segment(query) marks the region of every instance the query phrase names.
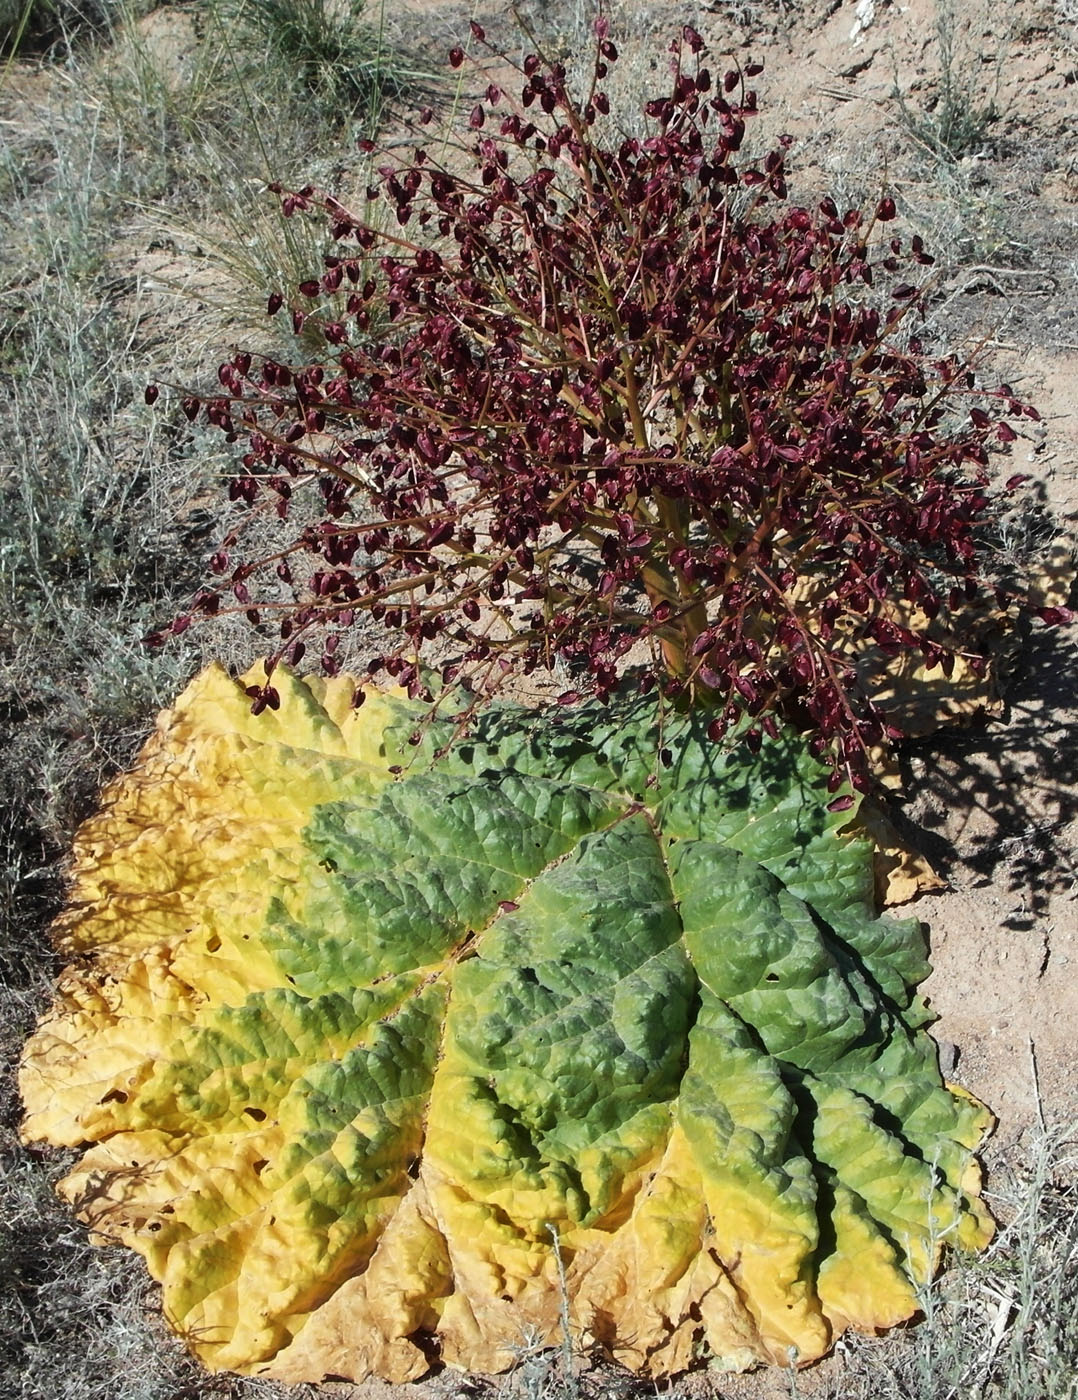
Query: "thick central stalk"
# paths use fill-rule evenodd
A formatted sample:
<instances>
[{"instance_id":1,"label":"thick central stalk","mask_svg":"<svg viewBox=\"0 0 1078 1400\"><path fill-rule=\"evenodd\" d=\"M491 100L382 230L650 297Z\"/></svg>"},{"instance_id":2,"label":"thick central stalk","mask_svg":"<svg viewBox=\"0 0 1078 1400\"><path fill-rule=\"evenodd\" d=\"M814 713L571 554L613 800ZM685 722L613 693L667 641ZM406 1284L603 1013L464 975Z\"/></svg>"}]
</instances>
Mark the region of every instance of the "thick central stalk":
<instances>
[{"instance_id":1,"label":"thick central stalk","mask_svg":"<svg viewBox=\"0 0 1078 1400\"><path fill-rule=\"evenodd\" d=\"M659 635L665 665L672 675L684 679L691 671L691 645L707 625L706 607L682 570L669 565L664 557L687 541L688 517L685 506L657 490L647 499L647 504L654 507L657 521L646 510L639 496L632 497L629 507L635 518L652 532L658 522L662 536L657 550L653 533L651 556L640 572L652 608L666 602L673 614ZM628 350L622 350L621 359L625 382L625 397L636 447L647 452L650 446L649 434L640 401L639 386L632 357Z\"/></svg>"}]
</instances>

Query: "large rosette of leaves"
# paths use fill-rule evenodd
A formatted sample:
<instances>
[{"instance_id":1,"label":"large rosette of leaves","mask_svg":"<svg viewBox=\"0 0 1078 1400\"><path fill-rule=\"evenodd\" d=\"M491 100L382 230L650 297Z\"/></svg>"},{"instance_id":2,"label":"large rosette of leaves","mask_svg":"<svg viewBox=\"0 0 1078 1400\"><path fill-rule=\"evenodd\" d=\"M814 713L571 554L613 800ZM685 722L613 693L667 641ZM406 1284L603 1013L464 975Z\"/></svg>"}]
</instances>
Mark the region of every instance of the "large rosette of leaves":
<instances>
[{"instance_id":1,"label":"large rosette of leaves","mask_svg":"<svg viewBox=\"0 0 1078 1400\"><path fill-rule=\"evenodd\" d=\"M869 844L841 830L850 815L829 812L820 769L796 736L723 751L706 741L703 720L669 714L647 699L547 716L495 707L442 756L437 726L413 744L416 713L405 701L372 694L354 711L351 682L274 677L281 706L253 716L244 685L211 668L163 716L135 771L119 780L78 838L73 896L58 933L72 964L22 1063L27 1140L89 1148L61 1187L99 1236L138 1249L162 1286L166 1317L208 1366L301 1379L421 1376L436 1359L479 1371L508 1367L523 1343L558 1337L563 1278L573 1343L600 1346L634 1369L662 1376L710 1354L730 1365L815 1359L849 1326L871 1331L908 1318L945 1242L978 1249L991 1234L972 1157L989 1115L941 1079L917 985L927 970L918 925L875 917Z\"/></svg>"}]
</instances>

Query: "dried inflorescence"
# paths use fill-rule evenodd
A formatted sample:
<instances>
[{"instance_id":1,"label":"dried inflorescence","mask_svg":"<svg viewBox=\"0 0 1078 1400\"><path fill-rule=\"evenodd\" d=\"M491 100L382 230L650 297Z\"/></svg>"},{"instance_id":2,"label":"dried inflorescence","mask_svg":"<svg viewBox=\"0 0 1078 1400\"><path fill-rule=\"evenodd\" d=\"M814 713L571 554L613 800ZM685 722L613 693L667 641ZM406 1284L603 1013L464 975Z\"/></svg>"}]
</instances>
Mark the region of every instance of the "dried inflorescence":
<instances>
[{"instance_id":1,"label":"dried inflorescence","mask_svg":"<svg viewBox=\"0 0 1078 1400\"><path fill-rule=\"evenodd\" d=\"M786 138L760 162L741 157L746 124L757 110L753 65L714 81L700 37L689 26L671 47L672 89L645 107L654 132L644 140L617 136L603 85L618 54L600 20L589 91L575 98L562 65L529 55L516 100L492 83L470 112L465 175L420 148L404 164L380 164L363 216L312 188L282 195L285 213L324 208L340 248L289 304L275 293L268 310L290 309L296 331L315 324L326 349L320 363L297 366L240 353L220 368L220 393L188 396L183 406L248 445L231 497L272 506L285 518L298 489L320 491L326 517L267 560L238 559L236 531L213 560L224 586L199 593L195 615L238 606L254 623L280 618L278 658L296 661L313 636L323 640L322 669L334 673L338 633L364 613L386 627L385 644L367 658L368 675L388 674L414 697L431 695L425 660L481 698L515 676L566 662L573 680L563 699L609 695L625 675L714 707L713 740L749 713L748 743L787 720L809 730L834 763L834 790L848 777L865 782L868 748L897 733L857 682L856 657L866 645L950 670L960 649L934 621L992 596L976 531L990 507L989 447L1017 436L1005 418L1038 416L1007 387L980 389L968 364L930 357L906 324L923 306L928 284L907 279L932 261L919 240L888 236L895 202L883 197L873 214L791 204L786 189ZM259 567L272 569L295 593L283 603L254 593ZM888 309L878 310L865 288L891 280ZM252 697L258 708L277 701L271 684ZM984 659L967 648L962 663L977 670Z\"/></svg>"}]
</instances>

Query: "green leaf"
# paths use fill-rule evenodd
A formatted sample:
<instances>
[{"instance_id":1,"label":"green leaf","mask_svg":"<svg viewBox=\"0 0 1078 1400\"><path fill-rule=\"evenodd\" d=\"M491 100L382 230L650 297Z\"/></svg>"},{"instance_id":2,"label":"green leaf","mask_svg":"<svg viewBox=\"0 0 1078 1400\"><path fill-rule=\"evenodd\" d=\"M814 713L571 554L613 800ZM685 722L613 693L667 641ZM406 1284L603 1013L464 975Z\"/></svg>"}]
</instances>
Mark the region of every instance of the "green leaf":
<instances>
[{"instance_id":1,"label":"green leaf","mask_svg":"<svg viewBox=\"0 0 1078 1400\"><path fill-rule=\"evenodd\" d=\"M817 1358L847 1325L872 1330L909 1318L945 1240L976 1249L991 1235L972 1156L988 1120L982 1106L942 1084L916 985L927 969L919 927L874 915L870 847L828 810L822 772L794 736L766 743L759 754L709 745L703 721L640 700L549 715L497 706L454 746L437 724L412 746L417 713L404 701L377 695L352 712L350 679L323 684L274 672L282 707L254 718L241 684L210 670L167 712L135 771L116 785L77 841L74 894L57 932L76 960L23 1058L27 1139L90 1147L62 1187L99 1234L139 1249L162 1284L166 1316L208 1366L314 1381L328 1375L409 1380L438 1359L482 1372L510 1366L525 1338L557 1338L563 1273L573 1342L601 1346L639 1372L668 1375L709 1354L732 1366Z\"/></svg>"}]
</instances>

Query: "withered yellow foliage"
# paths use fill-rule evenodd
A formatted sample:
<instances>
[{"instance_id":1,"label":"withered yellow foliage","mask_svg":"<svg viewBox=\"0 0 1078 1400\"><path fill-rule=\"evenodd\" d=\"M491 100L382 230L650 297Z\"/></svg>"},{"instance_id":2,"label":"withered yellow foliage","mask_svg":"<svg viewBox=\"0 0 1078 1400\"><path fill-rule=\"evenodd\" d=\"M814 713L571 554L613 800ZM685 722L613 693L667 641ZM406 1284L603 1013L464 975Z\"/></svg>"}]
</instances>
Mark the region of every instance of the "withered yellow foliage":
<instances>
[{"instance_id":1,"label":"withered yellow foliage","mask_svg":"<svg viewBox=\"0 0 1078 1400\"><path fill-rule=\"evenodd\" d=\"M871 845L840 830L848 816L828 813L819 769L796 738L718 753L695 717L660 716L652 700L578 711L541 725L526 711L495 707L447 751L438 725L419 733L407 702L371 692L356 711L348 678L324 683L275 672L281 708L253 716L242 684L211 668L162 717L135 770L117 781L77 840L72 898L56 932L70 966L22 1061L26 1139L87 1149L61 1188L99 1237L138 1249L161 1284L166 1317L208 1367L316 1381L327 1375L407 1381L439 1361L479 1372L507 1368L525 1343L558 1337L563 1275L572 1336L651 1376L670 1375L709 1355L732 1367L818 1358L847 1326L870 1331L907 1319L945 1241L976 1250L992 1233L972 1157L989 1115L941 1082L917 984L927 971L918 925L875 917Z\"/></svg>"}]
</instances>

